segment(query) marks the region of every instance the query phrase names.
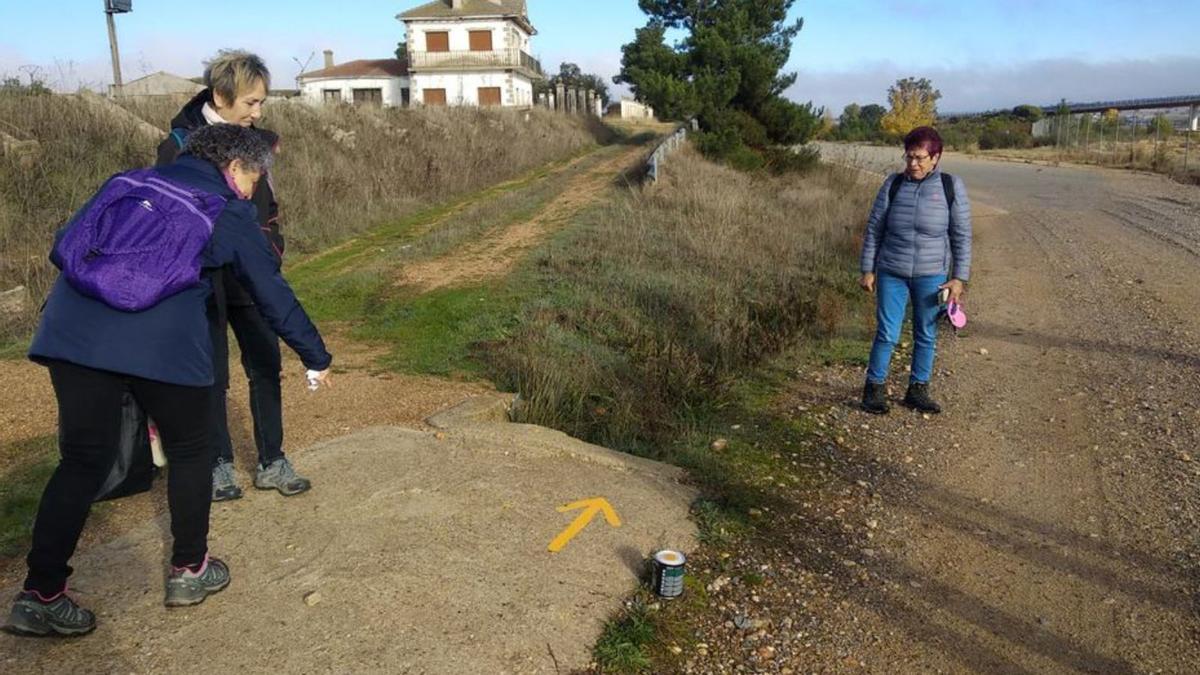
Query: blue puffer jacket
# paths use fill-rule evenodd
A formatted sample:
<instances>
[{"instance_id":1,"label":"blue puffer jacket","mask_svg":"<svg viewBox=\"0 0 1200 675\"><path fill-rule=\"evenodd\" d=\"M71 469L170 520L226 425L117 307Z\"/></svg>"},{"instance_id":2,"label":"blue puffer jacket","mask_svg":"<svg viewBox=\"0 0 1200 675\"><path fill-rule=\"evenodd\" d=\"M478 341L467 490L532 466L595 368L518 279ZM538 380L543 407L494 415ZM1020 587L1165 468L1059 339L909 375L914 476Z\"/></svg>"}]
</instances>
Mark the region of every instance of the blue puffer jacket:
<instances>
[{"instance_id":1,"label":"blue puffer jacket","mask_svg":"<svg viewBox=\"0 0 1200 675\"><path fill-rule=\"evenodd\" d=\"M326 370L333 361L317 331L280 272L279 261L259 227L255 204L237 198L216 166L186 154L171 165L157 169L164 177L228 198L228 204L215 223L212 237L201 258L205 272L200 283L140 312L124 312L76 292L61 275L52 288L28 355L35 361L59 360L97 369L183 386L208 386L214 383L213 354L205 303L212 292L210 271L229 264L255 301L267 322L298 355L308 369Z\"/></svg>"},{"instance_id":2,"label":"blue puffer jacket","mask_svg":"<svg viewBox=\"0 0 1200 675\"><path fill-rule=\"evenodd\" d=\"M944 274L967 282L970 275L972 231L970 204L964 182L954 175L955 201L952 214L946 200L940 169L936 169L921 181L914 181L901 174L890 176L880 188L868 220L860 262L862 273L886 272L906 278ZM904 180L889 212L889 188L894 180Z\"/></svg>"}]
</instances>

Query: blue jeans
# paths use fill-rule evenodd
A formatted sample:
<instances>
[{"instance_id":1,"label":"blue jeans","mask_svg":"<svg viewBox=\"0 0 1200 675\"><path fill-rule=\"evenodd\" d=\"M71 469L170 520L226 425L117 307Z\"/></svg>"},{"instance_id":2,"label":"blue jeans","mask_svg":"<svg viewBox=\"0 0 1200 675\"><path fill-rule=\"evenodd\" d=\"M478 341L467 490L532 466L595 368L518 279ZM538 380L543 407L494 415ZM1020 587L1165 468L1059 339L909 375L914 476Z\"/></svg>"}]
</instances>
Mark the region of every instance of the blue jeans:
<instances>
[{"instance_id":1,"label":"blue jeans","mask_svg":"<svg viewBox=\"0 0 1200 675\"><path fill-rule=\"evenodd\" d=\"M913 305L912 331L914 344L910 382L927 383L931 380L936 348L939 287L947 281L947 275L938 275L907 278L880 271L876 279L877 301L877 331L870 355L867 378L870 383L881 384L886 381L891 358L898 341L910 297Z\"/></svg>"}]
</instances>

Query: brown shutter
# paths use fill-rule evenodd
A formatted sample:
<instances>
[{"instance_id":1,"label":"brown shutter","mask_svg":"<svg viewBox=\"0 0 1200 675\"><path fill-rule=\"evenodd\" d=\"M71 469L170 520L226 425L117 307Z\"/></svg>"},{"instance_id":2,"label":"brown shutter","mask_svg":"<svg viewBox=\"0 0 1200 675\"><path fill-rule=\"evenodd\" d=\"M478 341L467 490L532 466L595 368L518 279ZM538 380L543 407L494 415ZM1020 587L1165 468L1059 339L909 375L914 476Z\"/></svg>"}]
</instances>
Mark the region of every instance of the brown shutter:
<instances>
[{"instance_id":1,"label":"brown shutter","mask_svg":"<svg viewBox=\"0 0 1200 675\"><path fill-rule=\"evenodd\" d=\"M492 31L488 30L484 31L469 31L470 51L485 51L489 52L493 50Z\"/></svg>"},{"instance_id":2,"label":"brown shutter","mask_svg":"<svg viewBox=\"0 0 1200 675\"><path fill-rule=\"evenodd\" d=\"M478 89L479 106L498 106L502 104L501 88L497 87L482 87Z\"/></svg>"},{"instance_id":3,"label":"brown shutter","mask_svg":"<svg viewBox=\"0 0 1200 675\"><path fill-rule=\"evenodd\" d=\"M446 89L424 89L423 96L424 104L428 106L446 106L447 102L446 93Z\"/></svg>"},{"instance_id":4,"label":"brown shutter","mask_svg":"<svg viewBox=\"0 0 1200 675\"><path fill-rule=\"evenodd\" d=\"M450 51L449 44L449 32L426 32L426 50L429 52L446 52Z\"/></svg>"}]
</instances>

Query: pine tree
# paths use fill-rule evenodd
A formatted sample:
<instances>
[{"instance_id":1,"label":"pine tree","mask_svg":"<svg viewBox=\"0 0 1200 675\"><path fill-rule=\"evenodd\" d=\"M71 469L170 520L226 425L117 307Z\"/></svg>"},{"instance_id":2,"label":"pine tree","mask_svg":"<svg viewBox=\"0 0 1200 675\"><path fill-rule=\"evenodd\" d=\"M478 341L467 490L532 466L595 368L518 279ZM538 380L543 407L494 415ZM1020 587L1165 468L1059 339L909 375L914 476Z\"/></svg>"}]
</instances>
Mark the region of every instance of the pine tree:
<instances>
[{"instance_id":1,"label":"pine tree","mask_svg":"<svg viewBox=\"0 0 1200 675\"><path fill-rule=\"evenodd\" d=\"M623 46L622 69L613 81L628 84L640 100L653 106L664 119L698 118L704 132L699 145L709 155L722 156L745 151L746 146L761 148L773 145L795 145L809 140L819 124L811 104L799 105L783 97L784 91L794 83L797 76L781 72L789 58L792 42L803 26L803 20L789 22L787 15L795 0L639 0L639 7L648 15L648 25L636 31L634 41ZM665 43L666 30L680 30L686 35L673 47Z\"/></svg>"}]
</instances>

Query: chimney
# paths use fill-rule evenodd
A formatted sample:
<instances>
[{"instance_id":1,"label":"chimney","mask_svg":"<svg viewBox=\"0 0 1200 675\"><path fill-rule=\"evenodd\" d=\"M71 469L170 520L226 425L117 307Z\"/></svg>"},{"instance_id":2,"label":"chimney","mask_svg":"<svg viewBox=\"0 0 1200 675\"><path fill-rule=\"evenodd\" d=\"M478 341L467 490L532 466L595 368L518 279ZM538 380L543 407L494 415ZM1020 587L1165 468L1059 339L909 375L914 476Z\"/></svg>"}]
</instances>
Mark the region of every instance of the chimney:
<instances>
[{"instance_id":1,"label":"chimney","mask_svg":"<svg viewBox=\"0 0 1200 675\"><path fill-rule=\"evenodd\" d=\"M333 51L327 48L324 52L324 68L331 68L335 66L333 55Z\"/></svg>"}]
</instances>

